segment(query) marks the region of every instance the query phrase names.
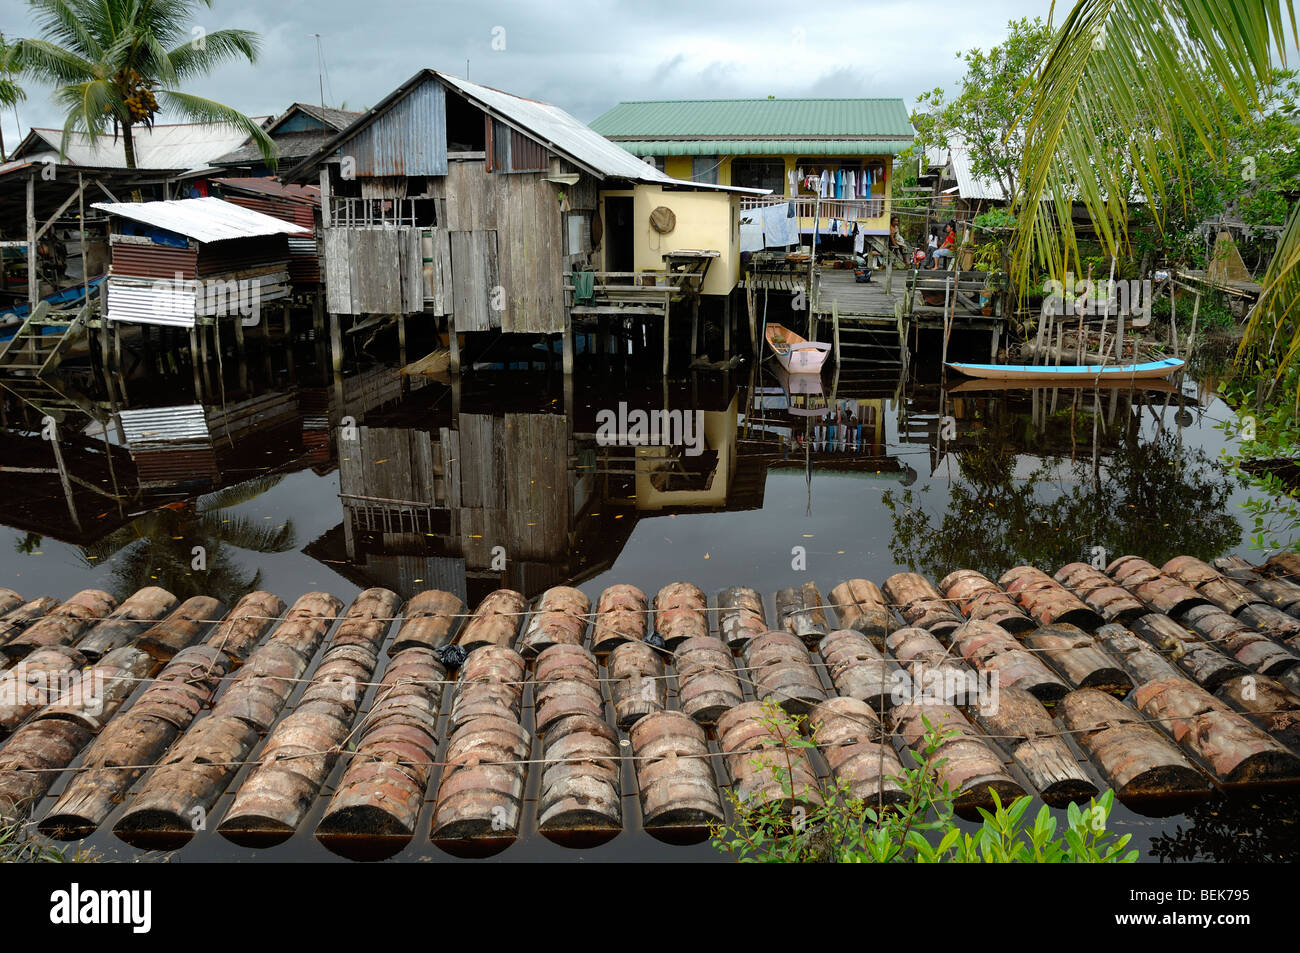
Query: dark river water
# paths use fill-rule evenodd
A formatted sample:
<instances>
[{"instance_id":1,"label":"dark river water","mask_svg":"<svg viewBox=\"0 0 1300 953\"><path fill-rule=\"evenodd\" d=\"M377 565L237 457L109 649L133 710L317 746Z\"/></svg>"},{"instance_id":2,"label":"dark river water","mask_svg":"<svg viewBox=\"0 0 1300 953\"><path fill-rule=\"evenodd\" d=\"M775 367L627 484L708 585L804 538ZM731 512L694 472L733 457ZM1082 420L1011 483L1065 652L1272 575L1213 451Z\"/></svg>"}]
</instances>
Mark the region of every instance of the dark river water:
<instances>
[{"instance_id":1,"label":"dark river water","mask_svg":"<svg viewBox=\"0 0 1300 953\"><path fill-rule=\"evenodd\" d=\"M252 588L268 589L290 602L306 591L324 589L347 601L366 586L389 586L405 599L428 587L455 590L471 604L502 585L535 595L567 581L594 597L613 582L631 582L650 594L671 580L691 580L708 593L743 584L768 594L812 578L824 593L846 578L916 570L936 580L955 568L975 568L993 578L1023 562L1051 571L1068 561L1136 553L1158 564L1175 555L1260 557L1248 548L1243 489L1217 462L1227 439L1217 425L1231 414L1210 388L1189 381L1165 391L944 390L936 362L824 376L823 395L791 395L767 367L697 372L668 384L628 362L581 369L570 388L536 355L486 355L460 386L399 375L394 354L354 354L337 382L316 341L301 339L250 354L242 369L226 354L224 380L212 381L197 407L192 373L159 348L130 379L123 426L79 422L59 429L60 463L34 416L12 408L0 441L0 583L30 598L101 586L121 598L145 585L161 585L180 597L212 593L230 604ZM1185 815L1155 820L1117 806L1112 826L1132 834L1145 859L1295 859L1300 798L1271 794L1216 801ZM600 426L624 411L668 410L685 412L700 431L703 452L648 469L634 447L606 445ZM667 846L632 828L599 849L569 850L538 837L526 810L523 836L494 860L722 860L708 845ZM332 859L311 836L324 799L293 840L267 851L246 850L204 833L173 860ZM396 860L453 860L427 840L429 804L418 837ZM87 844L111 859L137 855L110 834L116 813ZM207 569L193 570L195 547L202 547ZM636 818L634 793L625 815Z\"/></svg>"}]
</instances>

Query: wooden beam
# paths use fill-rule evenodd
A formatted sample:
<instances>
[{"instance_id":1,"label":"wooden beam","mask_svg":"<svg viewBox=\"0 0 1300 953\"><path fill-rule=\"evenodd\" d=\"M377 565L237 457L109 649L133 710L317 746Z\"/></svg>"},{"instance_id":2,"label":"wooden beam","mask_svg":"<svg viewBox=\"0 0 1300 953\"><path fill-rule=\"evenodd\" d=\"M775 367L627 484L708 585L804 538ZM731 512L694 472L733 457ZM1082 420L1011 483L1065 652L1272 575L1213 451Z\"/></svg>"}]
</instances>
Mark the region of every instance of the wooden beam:
<instances>
[{"instance_id":1,"label":"wooden beam","mask_svg":"<svg viewBox=\"0 0 1300 953\"><path fill-rule=\"evenodd\" d=\"M35 233L34 239L38 241L55 223L60 216L71 206L73 202L79 201L84 190L84 185L79 184L77 188L58 208L53 214L48 221L43 224Z\"/></svg>"},{"instance_id":2,"label":"wooden beam","mask_svg":"<svg viewBox=\"0 0 1300 953\"><path fill-rule=\"evenodd\" d=\"M26 226L27 242L28 298L29 308L34 310L39 296L38 269L36 243L35 204L35 172L27 179L26 188Z\"/></svg>"}]
</instances>

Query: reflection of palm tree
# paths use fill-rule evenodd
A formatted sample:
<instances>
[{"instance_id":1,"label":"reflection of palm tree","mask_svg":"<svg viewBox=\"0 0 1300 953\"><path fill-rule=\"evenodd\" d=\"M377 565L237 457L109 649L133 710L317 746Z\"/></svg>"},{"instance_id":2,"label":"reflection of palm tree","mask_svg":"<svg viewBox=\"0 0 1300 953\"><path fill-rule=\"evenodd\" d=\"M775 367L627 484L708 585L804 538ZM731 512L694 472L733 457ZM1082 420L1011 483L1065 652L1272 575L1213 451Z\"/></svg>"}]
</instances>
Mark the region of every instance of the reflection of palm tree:
<instances>
[{"instance_id":1,"label":"reflection of palm tree","mask_svg":"<svg viewBox=\"0 0 1300 953\"><path fill-rule=\"evenodd\" d=\"M257 497L280 482L282 475L265 475L183 503L172 504L145 514L83 550L86 560L96 566L111 562L114 594L121 600L144 586L159 585L182 599L195 595L211 595L231 604L245 593L261 586L261 569L248 575L234 549L263 554L286 552L296 545L295 529L289 519L278 525L226 512ZM195 547L202 547L203 569L195 569Z\"/></svg>"}]
</instances>

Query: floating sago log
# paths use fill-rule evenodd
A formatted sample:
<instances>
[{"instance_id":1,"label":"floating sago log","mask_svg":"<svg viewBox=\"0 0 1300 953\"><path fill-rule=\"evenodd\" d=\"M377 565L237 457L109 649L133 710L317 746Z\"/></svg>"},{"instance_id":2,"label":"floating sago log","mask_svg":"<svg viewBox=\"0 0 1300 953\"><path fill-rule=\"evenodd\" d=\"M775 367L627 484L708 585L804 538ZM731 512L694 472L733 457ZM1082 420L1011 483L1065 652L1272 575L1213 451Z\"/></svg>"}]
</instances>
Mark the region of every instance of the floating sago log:
<instances>
[{"instance_id":1,"label":"floating sago log","mask_svg":"<svg viewBox=\"0 0 1300 953\"><path fill-rule=\"evenodd\" d=\"M1254 567L1240 556L1230 555L1214 559L1212 565L1226 576L1246 585L1260 578Z\"/></svg>"},{"instance_id":2,"label":"floating sago log","mask_svg":"<svg viewBox=\"0 0 1300 953\"><path fill-rule=\"evenodd\" d=\"M523 692L523 683L526 664L522 657L512 649L489 645L472 651L457 673L457 684L449 719L448 730L453 730L475 718L485 715L494 715L518 721Z\"/></svg>"},{"instance_id":3,"label":"floating sago log","mask_svg":"<svg viewBox=\"0 0 1300 953\"><path fill-rule=\"evenodd\" d=\"M1265 562L1264 567L1278 577L1300 584L1300 554L1291 552L1277 554L1271 557Z\"/></svg>"},{"instance_id":4,"label":"floating sago log","mask_svg":"<svg viewBox=\"0 0 1300 953\"><path fill-rule=\"evenodd\" d=\"M759 701L773 701L792 714L806 714L813 707L826 699L826 693L801 638L791 633L772 631L750 641L744 656L754 688L755 694Z\"/></svg>"},{"instance_id":5,"label":"floating sago log","mask_svg":"<svg viewBox=\"0 0 1300 953\"><path fill-rule=\"evenodd\" d=\"M1216 697L1181 677L1171 677L1137 686L1132 700L1148 718L1159 721L1181 747L1207 764L1221 782L1230 785L1246 785L1300 779L1300 758Z\"/></svg>"},{"instance_id":6,"label":"floating sago log","mask_svg":"<svg viewBox=\"0 0 1300 953\"><path fill-rule=\"evenodd\" d=\"M1276 572L1276 567L1281 565L1270 560L1263 567L1255 568L1239 557L1229 556L1214 560L1214 566L1225 574L1246 586L1268 605L1291 614L1300 613L1300 584L1290 578L1294 573L1282 573L1272 577L1264 573L1270 571ZM1287 564L1295 566L1293 562Z\"/></svg>"},{"instance_id":7,"label":"floating sago log","mask_svg":"<svg viewBox=\"0 0 1300 953\"><path fill-rule=\"evenodd\" d=\"M1277 675L1300 663L1300 653L1252 629L1244 622L1216 606L1197 606L1181 616L1179 622L1251 670L1268 675Z\"/></svg>"},{"instance_id":8,"label":"floating sago log","mask_svg":"<svg viewBox=\"0 0 1300 953\"><path fill-rule=\"evenodd\" d=\"M545 649L556 644L583 646L590 604L589 598L578 589L566 586L558 586L546 590L539 601L536 611L530 616L520 643L520 652L526 658L532 658Z\"/></svg>"},{"instance_id":9,"label":"floating sago log","mask_svg":"<svg viewBox=\"0 0 1300 953\"><path fill-rule=\"evenodd\" d=\"M1098 628L1096 635L1103 648L1118 661L1135 684L1178 674L1178 669L1163 655L1154 650L1148 643L1123 626L1116 624L1107 624Z\"/></svg>"},{"instance_id":10,"label":"floating sago log","mask_svg":"<svg viewBox=\"0 0 1300 953\"><path fill-rule=\"evenodd\" d=\"M1083 802L1098 793L1098 788L1060 735L1058 727L1041 703L1028 692L1015 686L1000 689L997 705L976 710L976 722L986 734L1011 753L1013 759L1043 801L1054 807L1062 807L1072 801Z\"/></svg>"},{"instance_id":11,"label":"floating sago log","mask_svg":"<svg viewBox=\"0 0 1300 953\"><path fill-rule=\"evenodd\" d=\"M927 578L915 573L900 572L889 577L884 583L884 591L892 602L901 607L901 612L908 626L924 628L943 638L964 621Z\"/></svg>"},{"instance_id":12,"label":"floating sago log","mask_svg":"<svg viewBox=\"0 0 1300 953\"><path fill-rule=\"evenodd\" d=\"M425 590L412 597L402 610L403 622L388 651L390 657L412 647L438 649L451 642L466 607L458 595L441 590Z\"/></svg>"},{"instance_id":13,"label":"floating sago log","mask_svg":"<svg viewBox=\"0 0 1300 953\"><path fill-rule=\"evenodd\" d=\"M543 763L538 802L539 831L549 838L571 847L590 847L615 837L622 829L617 735L605 720L595 657L579 645L554 644L542 652L536 662L537 727L542 736Z\"/></svg>"},{"instance_id":14,"label":"floating sago log","mask_svg":"<svg viewBox=\"0 0 1300 953\"><path fill-rule=\"evenodd\" d=\"M1178 615L1197 605L1208 604L1209 600L1193 589L1173 577L1166 575L1146 560L1132 555L1125 555L1111 562L1106 571L1113 578L1154 610L1170 615Z\"/></svg>"},{"instance_id":15,"label":"floating sago log","mask_svg":"<svg viewBox=\"0 0 1300 953\"><path fill-rule=\"evenodd\" d=\"M673 582L658 590L654 600L655 620L655 631L663 640L668 650L673 650L686 639L707 636L710 630L706 596L696 585L686 582Z\"/></svg>"},{"instance_id":16,"label":"floating sago log","mask_svg":"<svg viewBox=\"0 0 1300 953\"><path fill-rule=\"evenodd\" d=\"M178 651L197 642L202 635L225 610L224 604L214 598L206 596L196 596L184 601L159 622L140 633L135 643L159 661L165 661L176 655Z\"/></svg>"},{"instance_id":17,"label":"floating sago log","mask_svg":"<svg viewBox=\"0 0 1300 953\"><path fill-rule=\"evenodd\" d=\"M83 838L96 830L148 766L152 766L209 702L229 667L229 659L212 645L184 647L163 668L152 683L128 709L108 723L85 754L74 777L39 826L44 834L63 839Z\"/></svg>"},{"instance_id":18,"label":"floating sago log","mask_svg":"<svg viewBox=\"0 0 1300 953\"><path fill-rule=\"evenodd\" d=\"M1076 562L1064 565L1053 576L1057 582L1080 598L1107 623L1122 623L1145 614L1148 610L1140 600L1126 589L1115 584L1114 580L1103 572L1086 563Z\"/></svg>"},{"instance_id":19,"label":"floating sago log","mask_svg":"<svg viewBox=\"0 0 1300 953\"><path fill-rule=\"evenodd\" d=\"M24 599L16 592L6 588L0 587L0 616L1 616L24 604Z\"/></svg>"},{"instance_id":20,"label":"floating sago log","mask_svg":"<svg viewBox=\"0 0 1300 953\"><path fill-rule=\"evenodd\" d=\"M86 660L76 650L63 644L36 649L0 676L0 739L7 737L29 716L61 694Z\"/></svg>"},{"instance_id":21,"label":"floating sago log","mask_svg":"<svg viewBox=\"0 0 1300 953\"><path fill-rule=\"evenodd\" d=\"M1018 566L1006 572L997 581L1038 623L1045 625L1061 622L1075 625L1086 630L1092 630L1105 621L1099 613L1047 574L1032 566Z\"/></svg>"},{"instance_id":22,"label":"floating sago log","mask_svg":"<svg viewBox=\"0 0 1300 953\"><path fill-rule=\"evenodd\" d=\"M454 856L486 856L507 848L518 837L531 739L519 722L517 702L513 708L502 702L509 697L501 694L482 697L496 701L496 705L476 704L470 707L477 713L457 719L455 713L470 710L460 704L460 695L493 680L502 680L501 688L511 688L525 666L518 653L488 645L471 652L459 673L449 741L443 759L444 766L437 792L431 826L431 839ZM574 647L564 645L556 654L571 652Z\"/></svg>"},{"instance_id":23,"label":"floating sago log","mask_svg":"<svg viewBox=\"0 0 1300 953\"><path fill-rule=\"evenodd\" d=\"M315 831L316 838L334 853L354 859L378 860L392 856L411 842L437 757L439 711L447 673L433 648L413 644L393 655L376 692L353 755ZM404 624L420 625L424 619L414 617Z\"/></svg>"},{"instance_id":24,"label":"floating sago log","mask_svg":"<svg viewBox=\"0 0 1300 953\"><path fill-rule=\"evenodd\" d=\"M22 632L1 647L0 651L11 660L18 660L37 648L69 645L117 606L116 600L107 592L95 589L87 589L79 592L40 619L35 621Z\"/></svg>"},{"instance_id":25,"label":"floating sago log","mask_svg":"<svg viewBox=\"0 0 1300 953\"><path fill-rule=\"evenodd\" d=\"M921 699L936 703L964 705L978 703L978 678L971 669L944 647L932 633L922 628L909 626L892 632L886 639L886 647L905 669L908 676L907 680L895 679L891 685L890 702L891 707L908 700Z\"/></svg>"},{"instance_id":26,"label":"floating sago log","mask_svg":"<svg viewBox=\"0 0 1300 953\"><path fill-rule=\"evenodd\" d=\"M749 640L768 630L763 597L758 591L748 587L730 587L717 593L717 604L719 611L719 632L724 643L732 650L742 650Z\"/></svg>"},{"instance_id":27,"label":"floating sago log","mask_svg":"<svg viewBox=\"0 0 1300 953\"><path fill-rule=\"evenodd\" d=\"M1200 637L1163 614L1151 613L1131 622L1133 631L1167 654L1177 667L1200 686L1212 692L1225 681L1249 671L1244 665L1203 641Z\"/></svg>"},{"instance_id":28,"label":"floating sago log","mask_svg":"<svg viewBox=\"0 0 1300 953\"><path fill-rule=\"evenodd\" d=\"M240 666L287 607L277 595L263 591L255 591L244 595L221 621L207 641L215 645L230 657L234 665Z\"/></svg>"},{"instance_id":29,"label":"floating sago log","mask_svg":"<svg viewBox=\"0 0 1300 953\"><path fill-rule=\"evenodd\" d=\"M140 589L126 599L112 612L96 624L76 642L77 649L90 662L97 661L117 648L130 644L147 631L151 622L155 622L174 609L178 601L176 597L165 589L151 586Z\"/></svg>"},{"instance_id":30,"label":"floating sago log","mask_svg":"<svg viewBox=\"0 0 1300 953\"><path fill-rule=\"evenodd\" d=\"M580 645L557 643L544 650L537 658L535 674L534 705L535 730L543 735L559 720L572 714L585 714L601 720L604 716L604 701L601 691L596 658Z\"/></svg>"},{"instance_id":31,"label":"floating sago log","mask_svg":"<svg viewBox=\"0 0 1300 953\"><path fill-rule=\"evenodd\" d=\"M116 836L135 846L169 849L185 845L199 829L205 829L214 806L280 714L342 604L327 593L313 593L303 597L266 642L252 651L215 701L207 717L197 719L145 780L114 829ZM232 647L247 652L247 642L219 629L208 638L206 645L221 651L233 667L237 662Z\"/></svg>"},{"instance_id":32,"label":"floating sago log","mask_svg":"<svg viewBox=\"0 0 1300 953\"><path fill-rule=\"evenodd\" d=\"M34 599L12 608L0 616L0 648L19 636L27 627L54 609L59 605L59 600L46 596ZM0 664L6 664L1 659Z\"/></svg>"},{"instance_id":33,"label":"floating sago log","mask_svg":"<svg viewBox=\"0 0 1300 953\"><path fill-rule=\"evenodd\" d=\"M664 666L660 653L654 648L641 642L628 641L618 645L608 656L607 667L610 678L615 679L612 684L612 694L617 725L626 731L644 716L661 711L666 707L667 689Z\"/></svg>"},{"instance_id":34,"label":"floating sago log","mask_svg":"<svg viewBox=\"0 0 1300 953\"><path fill-rule=\"evenodd\" d=\"M508 589L501 589L490 593L482 600L471 617L455 638L453 643L471 651L482 646L495 646L512 650L520 627L527 601L521 593Z\"/></svg>"},{"instance_id":35,"label":"floating sago log","mask_svg":"<svg viewBox=\"0 0 1300 953\"><path fill-rule=\"evenodd\" d=\"M342 743L348 738L365 693L364 684L372 679L379 653L399 601L395 592L376 587L360 593L346 612L294 710L279 721L268 737L255 766L237 790L232 804L217 831L235 843L247 846L274 845L294 834L333 769Z\"/></svg>"},{"instance_id":36,"label":"floating sago log","mask_svg":"<svg viewBox=\"0 0 1300 953\"><path fill-rule=\"evenodd\" d=\"M952 633L953 646L966 661L980 671L996 674L996 688L1019 687L1028 691L1041 702L1053 702L1064 696L1070 689L1035 653L1027 651L1016 639L999 626L987 622L969 621Z\"/></svg>"},{"instance_id":37,"label":"floating sago log","mask_svg":"<svg viewBox=\"0 0 1300 953\"><path fill-rule=\"evenodd\" d=\"M637 587L625 584L616 584L605 589L598 600L595 619L593 624L592 645L593 651L599 656L606 654L622 643L630 641L638 642L644 639L648 627L647 596Z\"/></svg>"},{"instance_id":38,"label":"floating sago log","mask_svg":"<svg viewBox=\"0 0 1300 953\"><path fill-rule=\"evenodd\" d=\"M776 618L778 627L798 637L809 647L814 647L829 630L822 597L815 583L810 581L797 588L785 588L778 591L775 596Z\"/></svg>"},{"instance_id":39,"label":"floating sago log","mask_svg":"<svg viewBox=\"0 0 1300 953\"><path fill-rule=\"evenodd\" d=\"M888 605L885 594L878 585L868 579L856 578L842 582L831 591L830 598L841 629L853 630L873 641L877 648L882 647L886 636L899 627L896 617Z\"/></svg>"},{"instance_id":40,"label":"floating sago log","mask_svg":"<svg viewBox=\"0 0 1300 953\"><path fill-rule=\"evenodd\" d=\"M1143 808L1141 812L1150 816L1165 816L1179 812L1212 795L1212 782L1165 735L1143 721L1140 715L1113 696L1094 689L1081 689L1070 693L1058 705L1063 722L1117 796L1126 806Z\"/></svg>"},{"instance_id":41,"label":"floating sago log","mask_svg":"<svg viewBox=\"0 0 1300 953\"><path fill-rule=\"evenodd\" d=\"M132 647L122 647L110 653L93 666L78 673L68 689L19 728L0 750L0 814L25 812L47 794L58 777L58 769L66 768L119 709L143 679L154 670L155 663L145 652Z\"/></svg>"},{"instance_id":42,"label":"floating sago log","mask_svg":"<svg viewBox=\"0 0 1300 953\"><path fill-rule=\"evenodd\" d=\"M677 681L678 704L682 711L702 724L712 725L722 713L744 701L744 694L733 664L730 652L720 639L710 636L685 640L679 645L674 658Z\"/></svg>"},{"instance_id":43,"label":"floating sago log","mask_svg":"<svg viewBox=\"0 0 1300 953\"><path fill-rule=\"evenodd\" d=\"M674 844L698 843L709 836L710 825L722 822L725 817L704 729L690 717L678 711L665 710L641 718L629 732L635 763L640 805L644 829L658 840Z\"/></svg>"},{"instance_id":44,"label":"floating sago log","mask_svg":"<svg viewBox=\"0 0 1300 953\"><path fill-rule=\"evenodd\" d=\"M765 805L776 805L781 812L789 814L797 808L814 809L823 803L818 776L807 754L808 749L798 744L802 739L794 723L777 724L760 702L747 702L730 710L719 719L717 729L719 743L732 783L732 792L742 805L752 809Z\"/></svg>"},{"instance_id":45,"label":"floating sago log","mask_svg":"<svg viewBox=\"0 0 1300 953\"><path fill-rule=\"evenodd\" d=\"M951 573L940 581L939 588L948 599L955 600L961 614L971 619L998 624L1009 633L1019 633L1033 630L1037 625L1011 596L986 577L973 570L963 569Z\"/></svg>"},{"instance_id":46,"label":"floating sago log","mask_svg":"<svg viewBox=\"0 0 1300 953\"><path fill-rule=\"evenodd\" d=\"M1259 603L1246 606L1238 613L1237 618L1255 630L1285 644L1294 649L1300 650L1300 620L1266 603Z\"/></svg>"},{"instance_id":47,"label":"floating sago log","mask_svg":"<svg viewBox=\"0 0 1300 953\"><path fill-rule=\"evenodd\" d=\"M880 717L865 702L849 697L834 697L820 704L812 711L809 721L812 737L828 764L835 779L846 787L850 797L861 800L868 806L885 806L905 801L907 796L896 779L903 777L903 766L894 748L886 741Z\"/></svg>"},{"instance_id":48,"label":"floating sago log","mask_svg":"<svg viewBox=\"0 0 1300 953\"><path fill-rule=\"evenodd\" d=\"M1300 696L1275 679L1257 675L1243 675L1225 682L1215 693L1216 697L1232 706L1253 724L1296 752L1300 752ZM0 749L0 761L4 753Z\"/></svg>"},{"instance_id":49,"label":"floating sago log","mask_svg":"<svg viewBox=\"0 0 1300 953\"><path fill-rule=\"evenodd\" d=\"M893 708L890 718L895 730L912 750L926 758L926 767L942 785L946 784L953 797L954 810L967 818L981 807L991 811L994 806L993 791L1004 805L1027 793L1009 774L1000 754L981 737L958 709L949 705L908 702ZM928 722L939 740L933 752L926 757Z\"/></svg>"},{"instance_id":50,"label":"floating sago log","mask_svg":"<svg viewBox=\"0 0 1300 953\"><path fill-rule=\"evenodd\" d=\"M891 675L897 669L880 651L867 636L856 631L847 629L830 633L820 642L819 651L824 660L837 693L841 696L862 701L875 711L887 711L891 704L890 698L893 688Z\"/></svg>"},{"instance_id":51,"label":"floating sago log","mask_svg":"<svg viewBox=\"0 0 1300 953\"><path fill-rule=\"evenodd\" d=\"M1123 695L1133 687L1133 681L1115 660L1099 647L1097 640L1077 627L1064 623L1041 627L1023 637L1024 644L1039 654L1075 688L1094 688Z\"/></svg>"},{"instance_id":52,"label":"floating sago log","mask_svg":"<svg viewBox=\"0 0 1300 953\"><path fill-rule=\"evenodd\" d=\"M1229 578L1210 565L1194 557L1185 555L1173 558L1164 564L1161 571L1196 590L1220 608L1234 615L1250 604L1263 602L1262 598L1236 580Z\"/></svg>"}]
</instances>

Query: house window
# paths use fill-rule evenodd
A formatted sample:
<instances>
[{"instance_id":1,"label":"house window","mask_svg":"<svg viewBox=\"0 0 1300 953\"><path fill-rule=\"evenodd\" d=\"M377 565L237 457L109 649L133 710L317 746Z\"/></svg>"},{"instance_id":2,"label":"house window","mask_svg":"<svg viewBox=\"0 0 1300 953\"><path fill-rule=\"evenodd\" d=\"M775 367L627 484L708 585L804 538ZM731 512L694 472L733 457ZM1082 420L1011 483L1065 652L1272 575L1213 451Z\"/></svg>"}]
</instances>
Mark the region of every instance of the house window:
<instances>
[{"instance_id":1,"label":"house window","mask_svg":"<svg viewBox=\"0 0 1300 953\"><path fill-rule=\"evenodd\" d=\"M719 157L715 155L692 156L692 168L691 177L693 182L718 185L718 175Z\"/></svg>"},{"instance_id":2,"label":"house window","mask_svg":"<svg viewBox=\"0 0 1300 953\"><path fill-rule=\"evenodd\" d=\"M786 193L785 163L781 158L735 158L731 165L731 185L738 187L768 189L775 194L782 195Z\"/></svg>"}]
</instances>

